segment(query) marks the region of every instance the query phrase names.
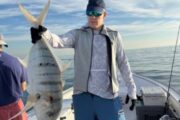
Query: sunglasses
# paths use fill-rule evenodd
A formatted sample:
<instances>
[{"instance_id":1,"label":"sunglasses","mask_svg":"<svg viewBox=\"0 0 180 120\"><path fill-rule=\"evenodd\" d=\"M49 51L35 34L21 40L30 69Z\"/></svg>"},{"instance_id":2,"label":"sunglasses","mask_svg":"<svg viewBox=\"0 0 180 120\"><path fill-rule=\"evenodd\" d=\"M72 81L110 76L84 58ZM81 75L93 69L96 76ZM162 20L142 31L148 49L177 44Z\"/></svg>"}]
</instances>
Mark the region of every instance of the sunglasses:
<instances>
[{"instance_id":1,"label":"sunglasses","mask_svg":"<svg viewBox=\"0 0 180 120\"><path fill-rule=\"evenodd\" d=\"M102 15L102 13L99 13L95 11L87 11L86 14L88 16L93 16L98 17Z\"/></svg>"}]
</instances>

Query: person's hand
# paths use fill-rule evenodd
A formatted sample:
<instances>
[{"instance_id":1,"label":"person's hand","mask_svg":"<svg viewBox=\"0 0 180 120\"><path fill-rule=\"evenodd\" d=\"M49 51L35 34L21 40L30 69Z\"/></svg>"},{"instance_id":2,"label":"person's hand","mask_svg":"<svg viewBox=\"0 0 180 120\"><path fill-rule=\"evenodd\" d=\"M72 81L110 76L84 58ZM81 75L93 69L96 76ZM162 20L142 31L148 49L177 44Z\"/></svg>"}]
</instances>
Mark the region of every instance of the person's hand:
<instances>
[{"instance_id":1,"label":"person's hand","mask_svg":"<svg viewBox=\"0 0 180 120\"><path fill-rule=\"evenodd\" d=\"M133 111L136 103L136 100L135 99L131 99L131 103L132 102L130 107L128 108L132 111ZM125 102L127 105L128 103L130 99L130 98L127 94Z\"/></svg>"},{"instance_id":2,"label":"person's hand","mask_svg":"<svg viewBox=\"0 0 180 120\"><path fill-rule=\"evenodd\" d=\"M30 28L31 36L32 41L30 41L34 44L39 40L41 40L42 36L41 38L42 33L46 31L48 29L46 27L39 25L39 27L37 28L32 27Z\"/></svg>"}]
</instances>

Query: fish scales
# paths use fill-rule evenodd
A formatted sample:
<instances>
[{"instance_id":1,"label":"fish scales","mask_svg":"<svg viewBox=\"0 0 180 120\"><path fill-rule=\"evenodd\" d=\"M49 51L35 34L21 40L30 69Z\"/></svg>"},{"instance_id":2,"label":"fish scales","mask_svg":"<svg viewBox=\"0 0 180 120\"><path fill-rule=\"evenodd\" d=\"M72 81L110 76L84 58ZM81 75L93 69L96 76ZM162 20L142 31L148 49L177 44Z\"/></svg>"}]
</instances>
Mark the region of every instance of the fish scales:
<instances>
[{"instance_id":1,"label":"fish scales","mask_svg":"<svg viewBox=\"0 0 180 120\"><path fill-rule=\"evenodd\" d=\"M38 41L32 48L30 52L28 67L28 75L30 80L29 85L28 91L30 94L39 95L40 97L35 106L34 107L37 117L40 120L54 120L59 116L62 105L62 96L63 84L61 79L61 72L57 62L56 61L51 52L48 48L46 44L42 41ZM58 91L59 92L54 92L54 91Z\"/></svg>"}]
</instances>

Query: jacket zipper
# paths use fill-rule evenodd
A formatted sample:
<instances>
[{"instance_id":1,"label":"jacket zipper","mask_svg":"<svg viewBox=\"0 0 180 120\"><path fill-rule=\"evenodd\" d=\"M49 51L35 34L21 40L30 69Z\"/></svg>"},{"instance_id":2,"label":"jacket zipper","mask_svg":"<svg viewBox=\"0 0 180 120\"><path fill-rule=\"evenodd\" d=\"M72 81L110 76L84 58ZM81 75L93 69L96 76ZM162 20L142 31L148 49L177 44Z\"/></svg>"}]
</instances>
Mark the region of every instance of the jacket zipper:
<instances>
[{"instance_id":1,"label":"jacket zipper","mask_svg":"<svg viewBox=\"0 0 180 120\"><path fill-rule=\"evenodd\" d=\"M88 91L88 87L90 75L92 65L92 61L93 47L94 36L94 32L91 28L92 33L92 37L91 50L91 58L90 62L89 73L87 83L87 93Z\"/></svg>"}]
</instances>

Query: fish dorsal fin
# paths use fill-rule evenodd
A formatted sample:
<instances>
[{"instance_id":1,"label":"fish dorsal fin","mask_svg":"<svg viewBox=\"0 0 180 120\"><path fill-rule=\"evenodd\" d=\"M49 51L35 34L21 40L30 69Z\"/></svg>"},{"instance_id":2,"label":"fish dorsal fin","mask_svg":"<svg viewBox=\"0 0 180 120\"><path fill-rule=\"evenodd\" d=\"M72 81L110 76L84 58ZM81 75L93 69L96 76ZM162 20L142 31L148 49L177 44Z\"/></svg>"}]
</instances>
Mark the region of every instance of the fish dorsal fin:
<instances>
[{"instance_id":1,"label":"fish dorsal fin","mask_svg":"<svg viewBox=\"0 0 180 120\"><path fill-rule=\"evenodd\" d=\"M20 10L26 18L32 25L37 26L42 25L47 15L50 4L50 1L52 0L48 0L48 1L44 8L41 12L39 16L37 18L30 14L32 13L28 12L28 9L27 11L23 5L19 3L18 5Z\"/></svg>"}]
</instances>

